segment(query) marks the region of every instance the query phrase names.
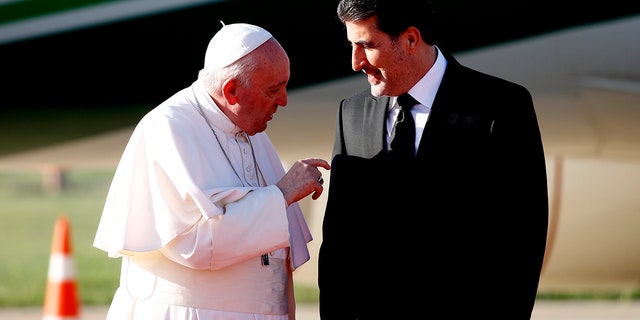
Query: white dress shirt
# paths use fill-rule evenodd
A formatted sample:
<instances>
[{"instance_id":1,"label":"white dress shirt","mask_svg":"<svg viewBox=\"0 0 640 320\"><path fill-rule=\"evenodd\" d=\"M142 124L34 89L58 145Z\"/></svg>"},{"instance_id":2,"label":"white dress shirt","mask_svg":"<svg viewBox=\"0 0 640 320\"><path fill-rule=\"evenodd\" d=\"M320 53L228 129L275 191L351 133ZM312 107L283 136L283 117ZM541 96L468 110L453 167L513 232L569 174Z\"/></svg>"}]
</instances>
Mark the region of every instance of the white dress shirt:
<instances>
[{"instance_id":1,"label":"white dress shirt","mask_svg":"<svg viewBox=\"0 0 640 320\"><path fill-rule=\"evenodd\" d=\"M447 61L440 51L436 45L437 56L435 62L431 69L407 92L420 103L414 106L411 110L416 126L416 131L415 150L417 151L432 105L446 69ZM398 115L400 110L395 96L387 118L387 146L390 145L391 131Z\"/></svg>"}]
</instances>

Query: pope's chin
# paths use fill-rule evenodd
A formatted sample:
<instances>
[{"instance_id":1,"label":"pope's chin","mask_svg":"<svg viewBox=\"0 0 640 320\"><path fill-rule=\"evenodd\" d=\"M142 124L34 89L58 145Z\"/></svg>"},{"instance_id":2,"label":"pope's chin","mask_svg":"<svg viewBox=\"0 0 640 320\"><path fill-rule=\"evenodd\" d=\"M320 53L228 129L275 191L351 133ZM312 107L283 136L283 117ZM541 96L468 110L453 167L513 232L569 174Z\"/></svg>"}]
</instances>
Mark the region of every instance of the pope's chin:
<instances>
[{"instance_id":1,"label":"pope's chin","mask_svg":"<svg viewBox=\"0 0 640 320\"><path fill-rule=\"evenodd\" d=\"M260 129L255 132L257 133L262 132L266 130L268 126L267 122L264 122Z\"/></svg>"}]
</instances>

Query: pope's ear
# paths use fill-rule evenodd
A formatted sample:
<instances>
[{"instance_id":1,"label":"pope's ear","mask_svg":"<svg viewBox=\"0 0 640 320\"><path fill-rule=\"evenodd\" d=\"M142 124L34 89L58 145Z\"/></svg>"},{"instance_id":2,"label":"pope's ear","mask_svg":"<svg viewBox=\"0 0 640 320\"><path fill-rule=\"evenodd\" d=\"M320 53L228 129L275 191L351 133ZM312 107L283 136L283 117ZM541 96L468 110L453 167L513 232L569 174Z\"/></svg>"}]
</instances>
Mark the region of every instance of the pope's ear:
<instances>
[{"instance_id":1,"label":"pope's ear","mask_svg":"<svg viewBox=\"0 0 640 320\"><path fill-rule=\"evenodd\" d=\"M226 100L228 104L233 105L237 103L238 97L237 98L238 92L238 80L234 78L230 79L229 79L223 84L222 91L224 99Z\"/></svg>"}]
</instances>

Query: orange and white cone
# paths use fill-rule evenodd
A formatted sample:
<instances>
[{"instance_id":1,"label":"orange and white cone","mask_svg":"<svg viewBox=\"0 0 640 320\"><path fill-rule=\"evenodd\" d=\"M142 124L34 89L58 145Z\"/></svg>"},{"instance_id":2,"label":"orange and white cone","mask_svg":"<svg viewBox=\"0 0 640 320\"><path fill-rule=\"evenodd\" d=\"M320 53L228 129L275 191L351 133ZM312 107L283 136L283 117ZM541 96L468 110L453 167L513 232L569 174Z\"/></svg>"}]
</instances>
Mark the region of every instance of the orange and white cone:
<instances>
[{"instance_id":1,"label":"orange and white cone","mask_svg":"<svg viewBox=\"0 0 640 320\"><path fill-rule=\"evenodd\" d=\"M48 271L48 276L45 297L43 320L72 320L79 319L79 305L78 290L76 280L76 269L74 259L72 255L72 246L70 232L70 224L66 216L60 216L55 225Z\"/></svg>"}]
</instances>

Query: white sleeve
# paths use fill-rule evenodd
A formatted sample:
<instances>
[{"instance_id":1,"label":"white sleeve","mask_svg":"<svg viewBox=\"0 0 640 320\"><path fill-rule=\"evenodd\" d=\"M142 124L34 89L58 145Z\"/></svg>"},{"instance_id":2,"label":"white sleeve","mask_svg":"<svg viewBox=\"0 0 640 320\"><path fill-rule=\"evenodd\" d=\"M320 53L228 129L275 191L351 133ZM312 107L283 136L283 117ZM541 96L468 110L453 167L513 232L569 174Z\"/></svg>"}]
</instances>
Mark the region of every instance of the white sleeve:
<instances>
[{"instance_id":1,"label":"white sleeve","mask_svg":"<svg viewBox=\"0 0 640 320\"><path fill-rule=\"evenodd\" d=\"M258 188L248 193L238 200L224 204L224 214L211 217L204 216L190 229L179 235L168 244L162 248L163 253L173 261L191 268L205 270L216 270L282 248L289 246L289 234L286 210L286 203L279 188L273 184L266 187Z\"/></svg>"}]
</instances>

